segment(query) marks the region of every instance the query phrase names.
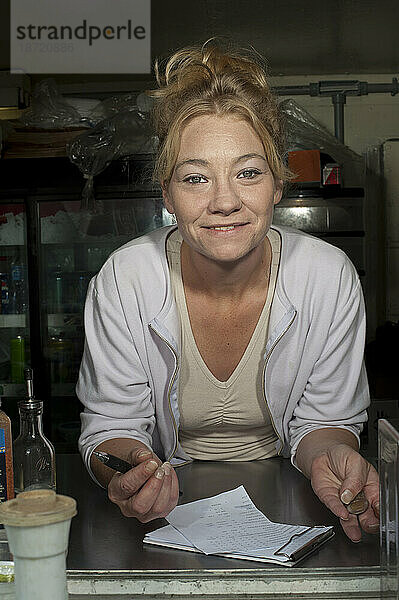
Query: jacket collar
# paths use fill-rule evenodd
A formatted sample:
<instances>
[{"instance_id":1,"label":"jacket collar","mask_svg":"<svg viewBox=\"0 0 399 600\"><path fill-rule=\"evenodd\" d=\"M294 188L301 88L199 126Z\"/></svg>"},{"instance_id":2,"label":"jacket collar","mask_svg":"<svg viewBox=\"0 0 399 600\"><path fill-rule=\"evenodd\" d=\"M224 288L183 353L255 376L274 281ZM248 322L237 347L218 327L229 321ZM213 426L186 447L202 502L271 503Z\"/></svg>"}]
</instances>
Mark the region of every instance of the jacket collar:
<instances>
[{"instance_id":1,"label":"jacket collar","mask_svg":"<svg viewBox=\"0 0 399 600\"><path fill-rule=\"evenodd\" d=\"M180 344L180 322L174 297L171 282L167 258L166 246L167 240L170 234L177 229L177 226L165 227L165 233L161 241L162 246L161 251L161 255L162 265L165 271L166 288L165 297L165 301L159 313L148 324L178 352Z\"/></svg>"},{"instance_id":2,"label":"jacket collar","mask_svg":"<svg viewBox=\"0 0 399 600\"><path fill-rule=\"evenodd\" d=\"M286 231L274 225L270 227L279 233L281 240L281 247L280 262L274 296L270 312L269 327L269 336L265 350L265 354L267 354L278 338L285 329L296 313L296 309L287 295L284 283L284 279L287 275L284 268L288 263L288 257L289 249Z\"/></svg>"},{"instance_id":3,"label":"jacket collar","mask_svg":"<svg viewBox=\"0 0 399 600\"><path fill-rule=\"evenodd\" d=\"M282 265L287 264L287 254L289 251L285 230L274 225L271 227L280 234L281 240L281 247L280 266L278 272L275 292L270 312L269 329L269 336L265 350L266 355L276 340L285 329L296 313L296 309L288 297L284 286ZM166 243L168 235L177 228L176 227L166 228L165 235L162 241L163 245L163 262L167 271L166 276L166 300L159 313L149 324L162 337L178 352L180 344L180 323L172 290L166 254Z\"/></svg>"}]
</instances>

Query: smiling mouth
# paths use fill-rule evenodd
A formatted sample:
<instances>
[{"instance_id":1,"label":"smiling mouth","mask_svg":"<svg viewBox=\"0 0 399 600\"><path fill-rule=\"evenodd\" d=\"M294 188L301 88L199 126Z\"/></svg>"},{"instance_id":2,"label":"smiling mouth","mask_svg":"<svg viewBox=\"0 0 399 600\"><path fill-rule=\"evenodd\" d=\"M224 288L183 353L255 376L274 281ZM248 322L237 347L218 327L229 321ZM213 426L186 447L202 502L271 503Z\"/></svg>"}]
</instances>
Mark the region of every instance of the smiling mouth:
<instances>
[{"instance_id":1,"label":"smiling mouth","mask_svg":"<svg viewBox=\"0 0 399 600\"><path fill-rule=\"evenodd\" d=\"M245 223L242 223L238 224L214 226L210 226L206 227L208 229L219 231L231 231L239 227L241 227L246 224Z\"/></svg>"}]
</instances>

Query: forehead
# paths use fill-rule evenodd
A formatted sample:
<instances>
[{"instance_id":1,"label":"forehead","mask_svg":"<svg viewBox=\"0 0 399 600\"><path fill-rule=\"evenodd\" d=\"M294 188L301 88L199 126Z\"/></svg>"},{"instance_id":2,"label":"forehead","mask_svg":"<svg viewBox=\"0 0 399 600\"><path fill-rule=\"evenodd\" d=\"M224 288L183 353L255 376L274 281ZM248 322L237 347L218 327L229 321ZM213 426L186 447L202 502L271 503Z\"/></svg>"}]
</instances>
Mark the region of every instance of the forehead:
<instances>
[{"instance_id":1,"label":"forehead","mask_svg":"<svg viewBox=\"0 0 399 600\"><path fill-rule=\"evenodd\" d=\"M186 158L186 154L190 155L211 154L217 152L246 154L244 153L255 152L264 154L264 150L262 142L259 136L247 121L237 116L231 115L227 116L207 115L202 115L192 119L183 128L180 139L179 158Z\"/></svg>"}]
</instances>

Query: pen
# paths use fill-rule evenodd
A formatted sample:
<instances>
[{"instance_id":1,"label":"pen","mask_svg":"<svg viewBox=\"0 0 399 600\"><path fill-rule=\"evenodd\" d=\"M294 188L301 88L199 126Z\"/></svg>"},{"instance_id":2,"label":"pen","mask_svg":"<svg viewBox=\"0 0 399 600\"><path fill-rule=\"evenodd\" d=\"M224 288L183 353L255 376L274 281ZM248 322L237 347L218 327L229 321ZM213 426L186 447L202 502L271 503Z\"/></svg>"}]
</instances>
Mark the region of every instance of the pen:
<instances>
[{"instance_id":1,"label":"pen","mask_svg":"<svg viewBox=\"0 0 399 600\"><path fill-rule=\"evenodd\" d=\"M123 474L129 471L133 466L126 461L111 454L99 451L93 451L93 453L102 463L116 471L117 471Z\"/></svg>"},{"instance_id":2,"label":"pen","mask_svg":"<svg viewBox=\"0 0 399 600\"><path fill-rule=\"evenodd\" d=\"M123 474L129 471L133 466L126 461L120 458L108 453L100 451L93 451L93 453L102 463L110 468ZM179 495L182 496L182 491L179 489Z\"/></svg>"}]
</instances>

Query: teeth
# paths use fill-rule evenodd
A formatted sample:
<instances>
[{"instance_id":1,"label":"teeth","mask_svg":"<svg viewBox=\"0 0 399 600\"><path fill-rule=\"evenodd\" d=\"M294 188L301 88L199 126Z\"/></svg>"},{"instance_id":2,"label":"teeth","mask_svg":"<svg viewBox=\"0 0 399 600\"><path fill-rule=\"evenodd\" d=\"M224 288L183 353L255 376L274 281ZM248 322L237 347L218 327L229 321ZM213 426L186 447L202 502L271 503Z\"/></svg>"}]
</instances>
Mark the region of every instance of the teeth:
<instances>
[{"instance_id":1,"label":"teeth","mask_svg":"<svg viewBox=\"0 0 399 600\"><path fill-rule=\"evenodd\" d=\"M233 226L228 226L212 227L212 229L223 231L233 230L235 228L234 224Z\"/></svg>"}]
</instances>

